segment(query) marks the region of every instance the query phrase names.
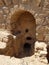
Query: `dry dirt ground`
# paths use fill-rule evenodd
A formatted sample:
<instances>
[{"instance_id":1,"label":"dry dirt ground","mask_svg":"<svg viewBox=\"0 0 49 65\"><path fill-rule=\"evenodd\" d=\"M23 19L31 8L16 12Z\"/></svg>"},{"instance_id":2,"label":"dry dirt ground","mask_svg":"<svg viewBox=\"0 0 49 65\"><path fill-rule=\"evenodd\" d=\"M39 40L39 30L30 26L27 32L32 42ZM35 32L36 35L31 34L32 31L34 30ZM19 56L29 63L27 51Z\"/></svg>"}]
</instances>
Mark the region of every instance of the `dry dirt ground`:
<instances>
[{"instance_id":1,"label":"dry dirt ground","mask_svg":"<svg viewBox=\"0 0 49 65\"><path fill-rule=\"evenodd\" d=\"M39 65L40 64L40 65L48 65L47 59L46 59L47 49L46 49L46 46L47 46L46 43L43 42L38 42L37 40L35 44L35 54L29 57L25 57L20 59L20 58L10 57L10 56L4 56L4 55L0 55L0 65ZM11 34L8 31L4 31L2 30L0 31L0 48L5 48L6 47L6 42L8 39L7 39L7 35ZM2 41L2 39L4 40ZM5 33L7 33L5 34ZM2 38L1 38L2 37ZM4 38L4 39L3 38Z\"/></svg>"}]
</instances>

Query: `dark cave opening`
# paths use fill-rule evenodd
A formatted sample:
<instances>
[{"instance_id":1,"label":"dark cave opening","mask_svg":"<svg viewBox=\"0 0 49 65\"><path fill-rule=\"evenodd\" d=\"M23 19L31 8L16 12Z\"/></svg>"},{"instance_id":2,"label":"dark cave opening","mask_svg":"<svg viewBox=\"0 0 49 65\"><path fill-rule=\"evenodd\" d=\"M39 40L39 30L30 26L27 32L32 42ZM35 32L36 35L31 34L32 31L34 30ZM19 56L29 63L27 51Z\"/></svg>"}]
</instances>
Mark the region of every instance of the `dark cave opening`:
<instances>
[{"instance_id":1,"label":"dark cave opening","mask_svg":"<svg viewBox=\"0 0 49 65\"><path fill-rule=\"evenodd\" d=\"M26 33L30 31L28 30L27 28L25 31Z\"/></svg>"},{"instance_id":2,"label":"dark cave opening","mask_svg":"<svg viewBox=\"0 0 49 65\"><path fill-rule=\"evenodd\" d=\"M30 37L25 38L28 40L32 40L32 38Z\"/></svg>"},{"instance_id":3,"label":"dark cave opening","mask_svg":"<svg viewBox=\"0 0 49 65\"><path fill-rule=\"evenodd\" d=\"M31 44L27 43L25 43L23 47L24 51L27 52L31 50Z\"/></svg>"}]
</instances>

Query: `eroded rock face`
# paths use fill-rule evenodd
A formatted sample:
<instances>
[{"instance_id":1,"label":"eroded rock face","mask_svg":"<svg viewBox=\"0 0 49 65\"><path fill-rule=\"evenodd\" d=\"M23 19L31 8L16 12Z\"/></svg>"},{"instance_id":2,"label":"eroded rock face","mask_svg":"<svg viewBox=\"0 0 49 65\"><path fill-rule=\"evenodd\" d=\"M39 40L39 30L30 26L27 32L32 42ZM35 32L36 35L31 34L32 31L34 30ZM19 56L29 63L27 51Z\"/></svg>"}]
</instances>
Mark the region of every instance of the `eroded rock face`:
<instances>
[{"instance_id":1,"label":"eroded rock face","mask_svg":"<svg viewBox=\"0 0 49 65\"><path fill-rule=\"evenodd\" d=\"M21 10L16 13L16 11L13 16L14 16L14 18L11 17L11 22L10 22L10 25L11 25L11 32L14 35L17 36L16 41L14 45L14 47L16 52L15 52L17 54L16 48L17 46L16 46L18 44L18 47L20 50L19 51L18 54L20 54L20 55L18 55L18 58L20 56L21 57L21 56L27 56L32 54L34 54L34 45L35 45L35 41L36 41L36 23L35 23L35 20L34 17L32 16L32 14L26 11L23 11ZM17 56L17 55L16 56Z\"/></svg>"},{"instance_id":2,"label":"eroded rock face","mask_svg":"<svg viewBox=\"0 0 49 65\"><path fill-rule=\"evenodd\" d=\"M31 13L27 11L24 11L24 10L19 10L15 12L14 14L11 16L11 19L10 19L10 25L9 26L10 26L10 29L9 29L12 35L9 35L8 38L9 39L7 43L7 45L6 48L4 49L4 51L2 50L2 54L9 55L9 56L15 56L15 57L18 57L21 58L26 56L30 56L34 54L34 46L35 46L35 41L36 41L36 24L34 17ZM15 36L15 38L12 37ZM4 52L4 51L6 51Z\"/></svg>"}]
</instances>

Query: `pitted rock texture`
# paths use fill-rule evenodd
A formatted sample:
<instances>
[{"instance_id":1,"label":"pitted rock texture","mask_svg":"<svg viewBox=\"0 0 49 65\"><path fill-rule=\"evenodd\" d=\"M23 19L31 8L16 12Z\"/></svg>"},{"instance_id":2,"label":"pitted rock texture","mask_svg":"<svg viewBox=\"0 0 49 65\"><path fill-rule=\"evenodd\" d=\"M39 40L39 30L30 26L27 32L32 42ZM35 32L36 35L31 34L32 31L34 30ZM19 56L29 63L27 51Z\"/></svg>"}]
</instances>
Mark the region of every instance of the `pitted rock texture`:
<instances>
[{"instance_id":1,"label":"pitted rock texture","mask_svg":"<svg viewBox=\"0 0 49 65\"><path fill-rule=\"evenodd\" d=\"M18 9L23 9L23 10L26 10L32 13L34 16L36 20L36 38L38 41L45 41L47 45L47 43L49 43L49 0L0 0L0 31L2 29L6 30L7 29L7 26L9 24L9 21L10 21L10 16L12 16L12 15L14 12L17 11ZM18 64L22 65L23 64L23 65L26 64L26 65L34 65L35 64L35 65L39 65L41 63L42 65L47 65L47 60L45 60L45 59L43 60L43 56L42 59L40 58L40 62L37 61L37 59L35 58L36 59L36 61L34 62L31 61L31 62L28 61L28 64L26 59L21 62L19 61ZM3 62L5 60L4 57L2 57L3 59L0 61L1 65L2 65L6 63L7 65L10 65L10 63L12 64L16 63L17 64L16 62L18 61L14 62L15 60L12 61L10 60L10 63L9 63L9 61ZM45 56L46 52L44 51L44 54L43 51L41 53L39 49L38 53L35 54L35 57L37 57L38 56L38 60L39 60L39 56L41 57L42 56L44 55ZM4 39L3 39L3 36L0 36L0 39L2 42L7 42L8 41L8 37L4 37ZM38 47L37 50L40 48ZM38 54L40 53L41 55ZM43 48L41 48L43 50ZM15 39L15 36L14 36ZM10 28L10 26L9 27ZM11 49L10 49L11 50ZM36 51L37 52L37 51ZM49 55L48 55L49 56ZM1 57L0 57L1 58ZM32 57L31 57L32 58ZM45 57L44 57L45 58ZM7 62L8 62L8 63ZM43 62L43 63L42 63ZM36 63L36 64L35 64Z\"/></svg>"},{"instance_id":2,"label":"pitted rock texture","mask_svg":"<svg viewBox=\"0 0 49 65\"><path fill-rule=\"evenodd\" d=\"M35 46L35 51L34 55L30 56L31 57L27 57L21 58L23 59L13 57L2 55L0 55L0 60L1 58L0 63L1 65L5 64L8 65L12 65L10 64L14 65L12 64L19 65L37 65L42 64L43 65L47 65L48 62L46 58L47 51L46 50L46 45L47 47L46 43L42 42L40 42L36 41ZM43 45L44 45L44 46L43 47ZM37 50L37 48L38 48L38 49ZM40 49L39 50L39 48L40 48Z\"/></svg>"},{"instance_id":3,"label":"pitted rock texture","mask_svg":"<svg viewBox=\"0 0 49 65\"><path fill-rule=\"evenodd\" d=\"M22 10L17 10L19 11L14 12L12 16L11 17L9 26L12 27L8 30L11 32L11 35L8 35L8 41L5 49L0 49L0 54L3 54L8 56L21 57L19 58L30 56L34 54L35 45L36 39L36 22L34 17L30 12ZM17 36L16 37L14 40L13 36ZM3 42L4 40L6 38L3 38Z\"/></svg>"},{"instance_id":4,"label":"pitted rock texture","mask_svg":"<svg viewBox=\"0 0 49 65\"><path fill-rule=\"evenodd\" d=\"M49 42L49 38L48 37L49 37L49 0L31 0L31 1L30 0L0 0L0 30L2 28L2 29L7 29L7 26L8 24L7 23L9 23L9 19L7 19L8 18L8 15L9 17L12 16L12 14L15 10L18 10L19 7L20 9L26 10L32 13L34 16L36 20L36 33L38 34L36 35L37 40L39 40L39 41L46 41L46 42ZM11 14L9 15L9 14ZM33 4L33 5L32 5ZM8 21L8 22L7 22ZM44 31L44 32L43 32Z\"/></svg>"}]
</instances>

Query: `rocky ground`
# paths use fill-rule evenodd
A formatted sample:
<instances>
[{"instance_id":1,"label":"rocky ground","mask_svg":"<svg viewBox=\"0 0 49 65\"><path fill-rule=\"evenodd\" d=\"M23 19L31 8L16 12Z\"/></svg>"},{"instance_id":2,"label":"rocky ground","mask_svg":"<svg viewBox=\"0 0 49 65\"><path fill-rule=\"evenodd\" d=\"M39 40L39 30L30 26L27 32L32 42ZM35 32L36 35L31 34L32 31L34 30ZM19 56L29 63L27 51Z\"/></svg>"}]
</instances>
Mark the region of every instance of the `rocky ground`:
<instances>
[{"instance_id":1,"label":"rocky ground","mask_svg":"<svg viewBox=\"0 0 49 65\"><path fill-rule=\"evenodd\" d=\"M18 8L29 11L30 12L33 14L36 20L36 34L37 40L49 42L49 0L30 0L32 1L28 0L0 0L0 28L6 29L8 24L6 24L10 22L9 21L8 17L12 16L12 13L14 13L14 11L18 9Z\"/></svg>"},{"instance_id":2,"label":"rocky ground","mask_svg":"<svg viewBox=\"0 0 49 65\"><path fill-rule=\"evenodd\" d=\"M35 44L35 54L29 57L25 57L20 59L21 58L17 58L8 56L0 55L0 65L15 65L13 64L18 65L40 65L38 64L42 65L40 64L45 65L47 65L48 62L46 58L47 51L46 50L46 44L43 42L38 42L38 40ZM43 46L44 44L44 48ZM0 43L1 43L1 42L0 41ZM40 43L40 44L39 45L39 43ZM3 47L3 46L2 45L2 47Z\"/></svg>"},{"instance_id":3,"label":"rocky ground","mask_svg":"<svg viewBox=\"0 0 49 65\"><path fill-rule=\"evenodd\" d=\"M35 54L29 57L24 57L24 58L15 58L15 57L10 57L10 56L0 55L0 65L14 65L15 64L15 65L39 65L40 64L41 65L42 64L42 65L47 65L48 64L47 58L46 59L47 49L46 48L47 47L47 44L45 42L38 42L37 40L35 44ZM1 30L0 33L2 36L0 37L1 38L0 40L0 48L2 48L2 49L6 47L6 43L8 40L7 36L9 35L9 32L8 31ZM3 31L4 31L4 32ZM5 33L6 33L6 34ZM1 37L2 37L2 38Z\"/></svg>"},{"instance_id":4,"label":"rocky ground","mask_svg":"<svg viewBox=\"0 0 49 65\"><path fill-rule=\"evenodd\" d=\"M30 57L26 57L21 59L8 56L0 55L0 65L40 65L38 64L42 65L40 64L45 65L47 65L47 61L46 56L47 52L46 47L48 42L49 44L49 0L16 0L18 1L14 0L0 0L0 48L6 47L3 45L6 45L6 43L8 40L7 35L10 34L8 31L5 31L6 27L7 29L7 24L9 21L8 17L12 16L12 13L19 8L25 10L26 10L32 13L34 16L36 20L36 34L37 40L42 41L47 41L45 42L39 42L37 41L35 45L35 54L34 55ZM5 30L2 30L3 29Z\"/></svg>"}]
</instances>

